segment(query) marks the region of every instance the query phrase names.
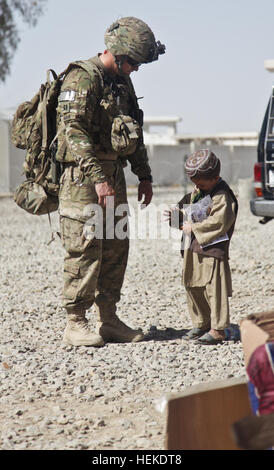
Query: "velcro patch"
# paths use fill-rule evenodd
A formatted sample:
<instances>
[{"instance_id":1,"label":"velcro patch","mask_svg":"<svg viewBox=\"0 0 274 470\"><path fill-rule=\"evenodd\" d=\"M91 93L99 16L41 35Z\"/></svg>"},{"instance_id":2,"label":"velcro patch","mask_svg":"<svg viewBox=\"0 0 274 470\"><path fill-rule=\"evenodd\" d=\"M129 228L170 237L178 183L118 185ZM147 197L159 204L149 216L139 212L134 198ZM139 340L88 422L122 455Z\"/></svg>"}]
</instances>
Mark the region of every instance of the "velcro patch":
<instances>
[{"instance_id":1,"label":"velcro patch","mask_svg":"<svg viewBox=\"0 0 274 470\"><path fill-rule=\"evenodd\" d=\"M65 90L67 91L62 91L59 96L58 101L74 101L76 96L76 92L72 90Z\"/></svg>"}]
</instances>

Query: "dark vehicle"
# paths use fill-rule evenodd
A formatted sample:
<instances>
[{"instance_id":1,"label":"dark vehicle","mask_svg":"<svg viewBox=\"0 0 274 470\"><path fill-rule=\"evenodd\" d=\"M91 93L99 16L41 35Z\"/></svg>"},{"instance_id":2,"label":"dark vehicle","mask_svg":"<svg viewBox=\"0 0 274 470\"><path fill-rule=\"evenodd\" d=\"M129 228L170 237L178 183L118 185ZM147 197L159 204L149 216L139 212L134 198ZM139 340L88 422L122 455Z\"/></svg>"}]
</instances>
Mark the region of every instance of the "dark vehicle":
<instances>
[{"instance_id":1,"label":"dark vehicle","mask_svg":"<svg viewBox=\"0 0 274 470\"><path fill-rule=\"evenodd\" d=\"M254 188L256 197L250 201L250 208L252 213L256 216L264 217L260 221L260 223L266 223L274 218L274 85L272 88L272 94L267 107L259 137L257 152L257 161L254 166Z\"/></svg>"}]
</instances>

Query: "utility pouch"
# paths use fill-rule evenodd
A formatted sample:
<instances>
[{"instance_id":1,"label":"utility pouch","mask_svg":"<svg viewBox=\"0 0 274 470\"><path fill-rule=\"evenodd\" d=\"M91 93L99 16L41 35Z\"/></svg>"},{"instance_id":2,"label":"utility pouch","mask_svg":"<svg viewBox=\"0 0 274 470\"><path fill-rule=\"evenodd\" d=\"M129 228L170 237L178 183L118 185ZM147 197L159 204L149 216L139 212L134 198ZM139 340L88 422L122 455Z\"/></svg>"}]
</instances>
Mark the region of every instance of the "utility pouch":
<instances>
[{"instance_id":1,"label":"utility pouch","mask_svg":"<svg viewBox=\"0 0 274 470\"><path fill-rule=\"evenodd\" d=\"M129 116L123 115L119 115L113 119L111 134L111 140L112 148L121 156L131 155L135 152L141 136L141 128L138 122Z\"/></svg>"}]
</instances>

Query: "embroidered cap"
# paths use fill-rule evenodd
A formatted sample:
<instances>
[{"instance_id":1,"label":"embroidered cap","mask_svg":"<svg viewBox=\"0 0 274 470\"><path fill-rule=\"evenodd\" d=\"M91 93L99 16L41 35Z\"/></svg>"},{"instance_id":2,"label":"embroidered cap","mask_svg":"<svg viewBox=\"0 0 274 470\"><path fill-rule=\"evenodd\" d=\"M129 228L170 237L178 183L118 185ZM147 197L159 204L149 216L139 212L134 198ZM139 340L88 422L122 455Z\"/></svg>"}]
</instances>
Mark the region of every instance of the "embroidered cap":
<instances>
[{"instance_id":1,"label":"embroidered cap","mask_svg":"<svg viewBox=\"0 0 274 470\"><path fill-rule=\"evenodd\" d=\"M195 177L197 173L201 176L209 173L217 167L219 160L216 156L211 150L207 149L202 149L190 155L187 159L185 164L185 168L186 172L189 177Z\"/></svg>"}]
</instances>

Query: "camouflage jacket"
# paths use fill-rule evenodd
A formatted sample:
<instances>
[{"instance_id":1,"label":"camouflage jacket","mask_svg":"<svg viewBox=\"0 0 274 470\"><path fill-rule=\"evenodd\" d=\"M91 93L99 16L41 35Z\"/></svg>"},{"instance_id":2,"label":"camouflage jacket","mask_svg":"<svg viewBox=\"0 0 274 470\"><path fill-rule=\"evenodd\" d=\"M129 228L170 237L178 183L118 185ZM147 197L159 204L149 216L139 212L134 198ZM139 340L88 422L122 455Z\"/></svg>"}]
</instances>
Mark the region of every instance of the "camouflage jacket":
<instances>
[{"instance_id":1,"label":"camouflage jacket","mask_svg":"<svg viewBox=\"0 0 274 470\"><path fill-rule=\"evenodd\" d=\"M80 67L73 67L64 79L58 101L57 115L58 146L56 159L61 162L76 162L84 173L90 177L94 183L104 182L106 179L100 159L100 153L114 153L111 143L111 129L113 117L121 112L132 117L142 125L142 112L139 108L132 83L130 77L111 76L102 62L96 57L87 61L89 72ZM141 179L150 178L151 173L146 149L143 142L143 133L135 152L125 158L130 162L132 171ZM92 62L96 60L96 65Z\"/></svg>"}]
</instances>

